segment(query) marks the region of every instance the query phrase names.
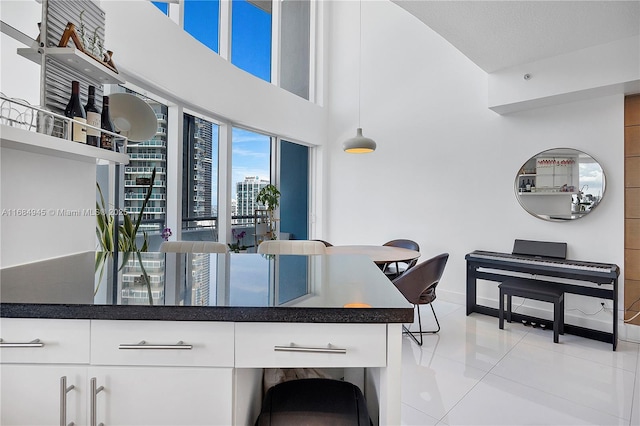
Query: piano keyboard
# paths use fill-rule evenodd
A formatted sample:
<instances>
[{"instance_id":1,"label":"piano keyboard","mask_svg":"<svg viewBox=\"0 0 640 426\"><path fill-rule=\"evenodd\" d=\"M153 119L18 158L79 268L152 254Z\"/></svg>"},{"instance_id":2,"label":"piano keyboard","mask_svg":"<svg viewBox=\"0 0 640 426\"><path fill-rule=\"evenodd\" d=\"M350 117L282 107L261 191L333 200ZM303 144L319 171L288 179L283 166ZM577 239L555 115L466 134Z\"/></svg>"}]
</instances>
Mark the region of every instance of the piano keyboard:
<instances>
[{"instance_id":1,"label":"piano keyboard","mask_svg":"<svg viewBox=\"0 0 640 426\"><path fill-rule=\"evenodd\" d=\"M475 258L502 261L508 261L516 263L529 264L541 266L556 267L587 271L592 271L606 273L611 273L616 272L617 266L609 264L561 259L522 256L505 253L482 251L475 251L467 255L471 258Z\"/></svg>"}]
</instances>

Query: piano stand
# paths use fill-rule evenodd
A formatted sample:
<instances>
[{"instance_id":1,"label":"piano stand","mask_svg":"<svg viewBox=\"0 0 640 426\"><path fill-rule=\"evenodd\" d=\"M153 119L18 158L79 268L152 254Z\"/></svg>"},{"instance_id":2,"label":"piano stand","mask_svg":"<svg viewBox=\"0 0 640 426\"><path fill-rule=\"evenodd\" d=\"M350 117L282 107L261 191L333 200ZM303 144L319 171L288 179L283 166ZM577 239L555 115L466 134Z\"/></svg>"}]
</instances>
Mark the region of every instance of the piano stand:
<instances>
[{"instance_id":1,"label":"piano stand","mask_svg":"<svg viewBox=\"0 0 640 426\"><path fill-rule=\"evenodd\" d=\"M509 254L480 251L475 251L466 255L467 266L466 279L467 316L474 312L499 317L498 309L478 304L477 299L477 280L484 280L500 283L515 278L523 278L544 283L551 283L556 286L565 294L570 293L612 301L612 323L611 332L596 330L570 324L564 324L565 333L576 335L612 344L615 352L617 344L618 312L618 285L619 267L614 264L602 264L587 262L565 261L565 267L561 262L556 266L550 266L546 263L528 262L524 263ZM516 313L512 313L513 321L537 322L551 328L554 322L543 319ZM585 268L576 267L577 262ZM568 283L564 280L573 280Z\"/></svg>"},{"instance_id":2,"label":"piano stand","mask_svg":"<svg viewBox=\"0 0 640 426\"><path fill-rule=\"evenodd\" d=\"M559 334L564 334L564 292L554 284L550 284L534 280L510 278L499 285L500 292L499 307L499 328L504 330L504 318L505 314L504 303L504 296L507 295L507 308L506 313L507 321L511 324L512 314L512 297L514 296L554 303L554 319L553 323L554 343L559 343Z\"/></svg>"}]
</instances>

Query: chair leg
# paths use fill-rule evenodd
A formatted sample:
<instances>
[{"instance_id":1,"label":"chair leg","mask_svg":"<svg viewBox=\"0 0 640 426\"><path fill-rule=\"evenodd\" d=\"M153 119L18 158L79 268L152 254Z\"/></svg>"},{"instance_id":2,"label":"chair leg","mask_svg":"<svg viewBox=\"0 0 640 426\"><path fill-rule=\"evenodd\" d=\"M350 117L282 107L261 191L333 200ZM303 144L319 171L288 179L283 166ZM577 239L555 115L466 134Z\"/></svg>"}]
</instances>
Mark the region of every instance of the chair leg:
<instances>
[{"instance_id":1,"label":"chair leg","mask_svg":"<svg viewBox=\"0 0 640 426\"><path fill-rule=\"evenodd\" d=\"M410 331L407 327L403 325L403 333L409 335L419 346L423 346L423 339L422 334L434 334L439 332L441 328L436 314L432 304L430 303L431 308L437 325L437 330L428 330L422 331L421 317L420 312L419 305L414 305L414 308L418 311L419 327L419 332L414 332ZM420 340L417 339L416 335L419 335Z\"/></svg>"}]
</instances>

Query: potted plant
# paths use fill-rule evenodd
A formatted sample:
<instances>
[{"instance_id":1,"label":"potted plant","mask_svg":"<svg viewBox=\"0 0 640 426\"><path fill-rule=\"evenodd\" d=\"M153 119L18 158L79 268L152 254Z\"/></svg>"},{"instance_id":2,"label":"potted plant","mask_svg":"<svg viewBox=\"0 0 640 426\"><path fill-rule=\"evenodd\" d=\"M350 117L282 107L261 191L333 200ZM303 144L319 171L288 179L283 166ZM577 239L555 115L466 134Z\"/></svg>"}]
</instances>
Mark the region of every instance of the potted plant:
<instances>
[{"instance_id":1,"label":"potted plant","mask_svg":"<svg viewBox=\"0 0 640 426\"><path fill-rule=\"evenodd\" d=\"M232 235L233 239L237 242L231 243L229 243L228 246L230 250L236 253L240 253L240 251L243 251L247 249L247 246L243 245L242 242L247 232L243 230L238 232L236 229L232 229Z\"/></svg>"},{"instance_id":2,"label":"potted plant","mask_svg":"<svg viewBox=\"0 0 640 426\"><path fill-rule=\"evenodd\" d=\"M117 249L123 255L122 263L119 269L120 271L125 266L131 254L135 253L141 269L143 280L148 292L149 304L153 306L153 302L149 277L143 265L141 253L148 250L147 232L143 232L143 242L141 247L137 246L136 236L138 232L147 203L151 196L156 174L156 170L154 167L145 198L142 205L135 224L132 220L128 212L123 212L123 222L118 228L118 238ZM99 183L96 184L100 198L100 202L96 201L96 216L97 220L96 233L100 250L96 251L95 266L95 270L99 275L98 284L95 289L94 294L96 294L101 283L107 258L113 257L115 246L113 239L114 228L117 216L110 214L109 209L105 201Z\"/></svg>"},{"instance_id":3,"label":"potted plant","mask_svg":"<svg viewBox=\"0 0 640 426\"><path fill-rule=\"evenodd\" d=\"M279 199L281 194L277 187L271 184L270 184L260 189L256 198L256 203L265 207L266 207L268 218L267 230L263 233L270 239L277 239L276 235L274 211L279 206ZM256 222L256 228L258 228L258 224ZM260 232L256 231L259 235Z\"/></svg>"}]
</instances>

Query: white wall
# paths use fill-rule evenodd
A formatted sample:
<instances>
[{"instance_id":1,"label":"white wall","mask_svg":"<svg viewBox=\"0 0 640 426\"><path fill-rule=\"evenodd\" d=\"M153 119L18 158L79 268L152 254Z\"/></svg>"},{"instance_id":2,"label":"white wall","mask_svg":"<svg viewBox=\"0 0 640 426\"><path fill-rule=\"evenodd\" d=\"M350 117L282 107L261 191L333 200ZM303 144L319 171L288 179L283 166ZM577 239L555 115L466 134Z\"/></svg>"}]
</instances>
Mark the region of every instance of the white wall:
<instances>
[{"instance_id":1,"label":"white wall","mask_svg":"<svg viewBox=\"0 0 640 426\"><path fill-rule=\"evenodd\" d=\"M0 222L0 267L6 267L93 250L95 249L95 215L85 213L89 209L95 209L95 183L96 167L95 162L77 160L66 158L64 154L59 157L3 147L0 150L0 208L3 212ZM49 138L43 136L38 139Z\"/></svg>"},{"instance_id":2,"label":"white wall","mask_svg":"<svg viewBox=\"0 0 640 426\"><path fill-rule=\"evenodd\" d=\"M327 150L325 229L324 238L335 244L381 244L394 238L411 238L420 244L423 260L442 252L449 252L451 256L438 292L440 297L463 303L465 294L465 254L477 249L510 252L515 238L568 242L570 258L623 264L623 97L619 95L537 109L501 116L487 109L487 75L433 31L393 3L385 1L364 1L362 5L363 34L362 125L365 135L377 141L379 147L372 155L349 155L342 151L341 142L354 134L357 123L357 74L358 2L332 2L327 9L329 24L329 134ZM607 179L607 191L602 204L590 215L580 220L564 223L547 222L534 218L520 207L513 192L515 175L526 160L540 151L557 147L572 147L590 154L603 166ZM566 309L580 308L586 312L597 312L601 301L569 297ZM488 285L478 291L481 298L497 299L497 287ZM604 329L610 327L611 313L598 314ZM568 316L583 316L578 311L569 311Z\"/></svg>"},{"instance_id":3,"label":"white wall","mask_svg":"<svg viewBox=\"0 0 640 426\"><path fill-rule=\"evenodd\" d=\"M0 37L0 90L6 97L23 99L31 104L36 105L40 104L40 65L16 54L18 48L23 48L27 46L2 33ZM2 0L0 7L0 20L34 39L38 36L38 30L37 23L41 21L41 12L42 6L34 0Z\"/></svg>"}]
</instances>

